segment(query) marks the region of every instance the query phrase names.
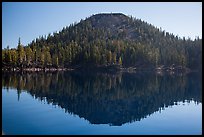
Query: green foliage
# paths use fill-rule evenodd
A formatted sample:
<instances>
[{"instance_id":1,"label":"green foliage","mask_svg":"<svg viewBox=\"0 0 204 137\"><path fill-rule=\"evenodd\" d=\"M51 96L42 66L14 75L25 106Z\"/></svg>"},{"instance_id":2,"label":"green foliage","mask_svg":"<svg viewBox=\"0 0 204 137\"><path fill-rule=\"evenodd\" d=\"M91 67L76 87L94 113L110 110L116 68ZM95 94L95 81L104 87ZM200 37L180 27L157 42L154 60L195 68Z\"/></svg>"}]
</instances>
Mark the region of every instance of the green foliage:
<instances>
[{"instance_id":1,"label":"green foliage","mask_svg":"<svg viewBox=\"0 0 204 137\"><path fill-rule=\"evenodd\" d=\"M54 68L55 67L59 67L59 59L57 55L55 55L57 54L53 55L52 60Z\"/></svg>"},{"instance_id":2,"label":"green foliage","mask_svg":"<svg viewBox=\"0 0 204 137\"><path fill-rule=\"evenodd\" d=\"M119 57L119 62L118 60L119 65L122 65L122 59L123 58Z\"/></svg>"},{"instance_id":3,"label":"green foliage","mask_svg":"<svg viewBox=\"0 0 204 137\"><path fill-rule=\"evenodd\" d=\"M111 51L108 51L107 56L107 61L110 65L112 61L112 55Z\"/></svg>"},{"instance_id":4,"label":"green foliage","mask_svg":"<svg viewBox=\"0 0 204 137\"><path fill-rule=\"evenodd\" d=\"M33 55L32 50L30 47L26 47L25 50L26 55L26 59L27 65L30 65L31 64L32 56L33 56L32 53Z\"/></svg>"},{"instance_id":5,"label":"green foliage","mask_svg":"<svg viewBox=\"0 0 204 137\"><path fill-rule=\"evenodd\" d=\"M44 53L44 66L50 66L52 62L51 56L50 52L49 47L44 47L42 52Z\"/></svg>"},{"instance_id":6,"label":"green foliage","mask_svg":"<svg viewBox=\"0 0 204 137\"><path fill-rule=\"evenodd\" d=\"M45 64L45 57L44 52L40 52L40 61L42 66L46 65Z\"/></svg>"},{"instance_id":7,"label":"green foliage","mask_svg":"<svg viewBox=\"0 0 204 137\"><path fill-rule=\"evenodd\" d=\"M19 37L19 41L17 49L18 55L18 64L19 66L23 66L25 59L25 51L23 46L20 42L20 38Z\"/></svg>"},{"instance_id":8,"label":"green foliage","mask_svg":"<svg viewBox=\"0 0 204 137\"><path fill-rule=\"evenodd\" d=\"M17 58L18 60L17 51L15 50L10 50L11 58L13 67L14 65L14 68L17 64Z\"/></svg>"},{"instance_id":9,"label":"green foliage","mask_svg":"<svg viewBox=\"0 0 204 137\"><path fill-rule=\"evenodd\" d=\"M81 20L78 24L72 24L68 27L64 27L61 31L50 34L46 38L42 36L34 40L25 47L21 44L20 37L19 39L17 49L11 49L7 48L2 50L2 61L4 65L12 64L12 65L21 67L27 65L27 66L42 67L70 67L86 65L88 66L91 64L100 66L118 64L124 67L156 67L161 65L170 66L173 64L194 69L201 68L202 56L202 39L197 38L193 40L178 37L168 32L163 31L141 20L121 14L98 14L90 17L85 20Z\"/></svg>"}]
</instances>

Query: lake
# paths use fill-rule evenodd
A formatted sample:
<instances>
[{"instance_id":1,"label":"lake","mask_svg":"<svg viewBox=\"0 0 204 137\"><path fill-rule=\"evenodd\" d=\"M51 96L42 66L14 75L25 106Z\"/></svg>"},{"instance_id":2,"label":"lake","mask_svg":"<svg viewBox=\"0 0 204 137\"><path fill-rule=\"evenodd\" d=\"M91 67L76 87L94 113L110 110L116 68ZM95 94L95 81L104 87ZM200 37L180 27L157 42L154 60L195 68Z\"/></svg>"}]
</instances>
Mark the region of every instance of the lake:
<instances>
[{"instance_id":1,"label":"lake","mask_svg":"<svg viewBox=\"0 0 204 137\"><path fill-rule=\"evenodd\" d=\"M48 135L52 134L67 135L84 135L88 134L95 135L103 134L118 135L116 134L125 135L131 134L140 135L196 135L202 134L202 77L200 73L178 74L160 74L147 72L127 73L118 72L114 73L86 72L77 72L73 71L71 72L6 72L2 73L2 128L4 133L10 135L18 135L22 134L33 135Z\"/></svg>"}]
</instances>

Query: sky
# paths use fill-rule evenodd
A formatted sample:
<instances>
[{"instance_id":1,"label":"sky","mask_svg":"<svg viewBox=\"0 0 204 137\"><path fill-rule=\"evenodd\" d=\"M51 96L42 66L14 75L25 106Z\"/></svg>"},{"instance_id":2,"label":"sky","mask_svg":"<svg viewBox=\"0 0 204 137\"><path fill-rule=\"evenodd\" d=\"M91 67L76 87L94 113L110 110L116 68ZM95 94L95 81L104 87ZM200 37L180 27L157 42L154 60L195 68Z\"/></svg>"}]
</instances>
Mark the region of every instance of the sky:
<instances>
[{"instance_id":1,"label":"sky","mask_svg":"<svg viewBox=\"0 0 204 137\"><path fill-rule=\"evenodd\" d=\"M15 48L17 47L19 36L21 39L21 43L25 46L33 40L43 35L43 36L61 30L63 27L68 26L72 23L77 22L88 17L95 14L102 13L122 13L129 16L130 15L138 19L140 19L149 23L168 32L172 33L182 38L184 37L194 39L198 36L202 39L202 2L58 2L2 2L2 49L8 46L11 48Z\"/></svg>"}]
</instances>

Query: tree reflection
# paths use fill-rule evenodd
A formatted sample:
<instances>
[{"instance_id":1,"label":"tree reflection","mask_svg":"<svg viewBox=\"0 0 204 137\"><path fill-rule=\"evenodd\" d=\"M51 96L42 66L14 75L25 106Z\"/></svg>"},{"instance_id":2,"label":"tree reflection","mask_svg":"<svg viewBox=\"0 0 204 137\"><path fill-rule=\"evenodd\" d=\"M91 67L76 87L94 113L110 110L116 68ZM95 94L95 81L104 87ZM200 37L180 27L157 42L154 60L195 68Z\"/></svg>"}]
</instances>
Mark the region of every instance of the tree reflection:
<instances>
[{"instance_id":1,"label":"tree reflection","mask_svg":"<svg viewBox=\"0 0 204 137\"><path fill-rule=\"evenodd\" d=\"M17 90L19 100L21 92L26 91L35 98L42 100L46 99L47 102L57 105L65 109L66 112L77 115L86 119L93 124L107 124L120 126L121 125L128 122L138 121L157 111L158 111L172 105L177 105L177 102L184 101L182 102L193 100L199 103L202 102L201 78L198 74L178 75L163 75L148 73L137 73L133 74L127 73L118 73L114 74L106 73L94 73L72 72L55 72L51 73L39 72L23 72L19 73L2 73L2 87L18 89Z\"/></svg>"}]
</instances>

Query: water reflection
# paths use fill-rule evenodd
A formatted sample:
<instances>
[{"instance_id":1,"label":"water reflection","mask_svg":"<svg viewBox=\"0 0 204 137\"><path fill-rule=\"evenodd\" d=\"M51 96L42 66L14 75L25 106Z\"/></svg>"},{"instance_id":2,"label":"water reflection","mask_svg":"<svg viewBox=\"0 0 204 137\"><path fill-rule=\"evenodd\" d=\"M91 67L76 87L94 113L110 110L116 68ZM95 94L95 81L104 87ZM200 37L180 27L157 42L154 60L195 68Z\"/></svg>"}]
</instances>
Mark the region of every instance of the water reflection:
<instances>
[{"instance_id":1,"label":"water reflection","mask_svg":"<svg viewBox=\"0 0 204 137\"><path fill-rule=\"evenodd\" d=\"M71 72L54 72L52 73L37 72L33 73L2 73L2 84L4 88L13 88L17 89L18 98L20 101L20 96L21 92L25 91L32 95L32 97L42 100L46 100L47 102L65 109L65 112L77 115L86 119L93 124L106 124L118 126L128 122L139 121L155 112L172 105L177 105L177 102L183 101L184 102L193 100L198 103L202 103L201 79L200 75L195 74L183 75L163 75L147 73L136 73L132 74L128 73L118 73L114 74L106 73L93 73Z\"/></svg>"}]
</instances>

